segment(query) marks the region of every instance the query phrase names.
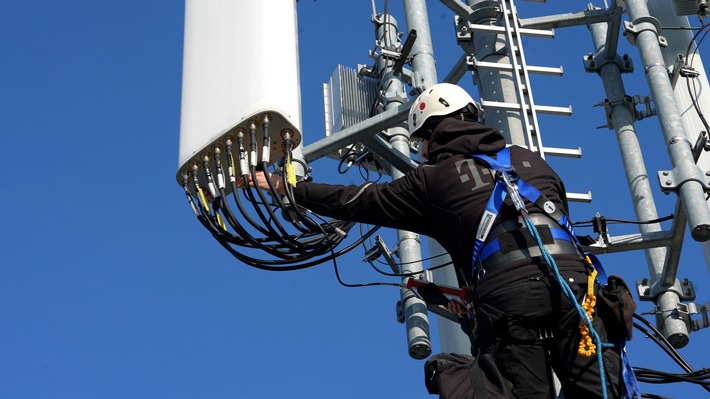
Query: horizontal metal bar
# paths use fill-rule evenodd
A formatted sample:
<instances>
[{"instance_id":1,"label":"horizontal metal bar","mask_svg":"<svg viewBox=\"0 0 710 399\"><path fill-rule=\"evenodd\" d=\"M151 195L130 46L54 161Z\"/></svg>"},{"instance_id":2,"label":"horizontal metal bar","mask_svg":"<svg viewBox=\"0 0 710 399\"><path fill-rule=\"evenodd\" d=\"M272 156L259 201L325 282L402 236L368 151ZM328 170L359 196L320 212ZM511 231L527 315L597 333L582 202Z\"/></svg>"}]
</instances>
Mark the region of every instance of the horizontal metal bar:
<instances>
[{"instance_id":1,"label":"horizontal metal bar","mask_svg":"<svg viewBox=\"0 0 710 399\"><path fill-rule=\"evenodd\" d=\"M457 84L460 80L465 74L467 70L467 62L468 56L467 54L463 54L452 68L450 72L445 77L442 82L447 83Z\"/></svg>"},{"instance_id":2,"label":"horizontal metal bar","mask_svg":"<svg viewBox=\"0 0 710 399\"><path fill-rule=\"evenodd\" d=\"M344 129L307 146L302 149L302 154L306 162L312 162L351 144L357 142L361 142L374 134L387 129L398 123L406 121L412 102L409 102L388 110L366 120Z\"/></svg>"},{"instance_id":3,"label":"horizontal metal bar","mask_svg":"<svg viewBox=\"0 0 710 399\"><path fill-rule=\"evenodd\" d=\"M555 33L553 29L545 29L547 30L536 29L522 28L517 31L522 35L531 37L548 38L555 38ZM475 31L491 33L505 33L505 27L501 26L493 25L475 24L466 25L472 30Z\"/></svg>"},{"instance_id":4,"label":"horizontal metal bar","mask_svg":"<svg viewBox=\"0 0 710 399\"><path fill-rule=\"evenodd\" d=\"M582 158L582 151L581 147L577 147L576 149L572 149L551 147L547 147L543 146L543 151L545 155L549 155L567 158ZM536 145L529 149L534 152L538 152Z\"/></svg>"},{"instance_id":5,"label":"horizontal metal bar","mask_svg":"<svg viewBox=\"0 0 710 399\"><path fill-rule=\"evenodd\" d=\"M535 110L537 113L569 116L572 114L572 106L564 107L549 106L539 105L535 105ZM481 100L481 104L484 109L487 107L506 110L515 110L517 111L521 109L520 104L514 103L508 103L502 102ZM530 106L526 104L524 109L529 112L530 110Z\"/></svg>"},{"instance_id":6,"label":"horizontal metal bar","mask_svg":"<svg viewBox=\"0 0 710 399\"><path fill-rule=\"evenodd\" d=\"M555 15L520 19L519 23L521 27L529 29L542 29L559 28L592 24L609 21L612 17L620 12L620 10L611 9L607 10L600 10L587 10L580 12L559 14Z\"/></svg>"},{"instance_id":7,"label":"horizontal metal bar","mask_svg":"<svg viewBox=\"0 0 710 399\"><path fill-rule=\"evenodd\" d=\"M609 237L609 244L600 243L596 243L589 246L585 246L585 249L596 254L615 253L629 251L652 248L669 246L673 243L674 239L673 235L671 231L659 231L648 233L627 235L614 237Z\"/></svg>"},{"instance_id":8,"label":"horizontal metal bar","mask_svg":"<svg viewBox=\"0 0 710 399\"><path fill-rule=\"evenodd\" d=\"M567 195L567 199L572 202L590 203L592 200L592 196L591 192L587 192L586 194L582 193L569 193L568 191Z\"/></svg>"},{"instance_id":9,"label":"horizontal metal bar","mask_svg":"<svg viewBox=\"0 0 710 399\"><path fill-rule=\"evenodd\" d=\"M527 71L533 73L541 75L556 76L563 76L563 67L549 67L531 66L527 66ZM492 62L478 61L474 59L472 63L475 68L489 68L499 70L513 71L513 65L511 64L498 63ZM518 66L518 71L522 70L522 66Z\"/></svg>"},{"instance_id":10,"label":"horizontal metal bar","mask_svg":"<svg viewBox=\"0 0 710 399\"><path fill-rule=\"evenodd\" d=\"M409 156L402 153L379 135L373 135L362 140L363 144L374 153L403 173L406 173L412 169L416 168L418 164L409 158Z\"/></svg>"},{"instance_id":11,"label":"horizontal metal bar","mask_svg":"<svg viewBox=\"0 0 710 399\"><path fill-rule=\"evenodd\" d=\"M460 0L440 0L440 2L446 6L452 11L464 19L468 17L472 12L471 8Z\"/></svg>"}]
</instances>

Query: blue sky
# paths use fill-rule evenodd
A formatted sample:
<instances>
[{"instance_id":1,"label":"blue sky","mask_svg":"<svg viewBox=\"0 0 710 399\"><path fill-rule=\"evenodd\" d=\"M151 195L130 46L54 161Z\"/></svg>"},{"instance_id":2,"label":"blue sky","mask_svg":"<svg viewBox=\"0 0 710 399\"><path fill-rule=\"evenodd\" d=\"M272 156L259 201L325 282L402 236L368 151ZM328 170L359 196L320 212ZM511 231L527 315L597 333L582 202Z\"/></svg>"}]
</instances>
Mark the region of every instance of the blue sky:
<instances>
[{"instance_id":1,"label":"blue sky","mask_svg":"<svg viewBox=\"0 0 710 399\"><path fill-rule=\"evenodd\" d=\"M230 257L197 222L174 178L178 158L184 2L165 0L125 0L120 2L72 0L62 2L6 0L0 3L0 146L3 150L5 171L0 237L0 396L4 398L357 398L428 397L423 384L423 363L407 356L405 329L394 319L398 291L392 288L344 288L336 282L331 264L288 274L252 270ZM532 64L564 67L566 76L533 81L537 104L573 106L574 115L561 121L543 118L542 129L546 146L584 148L582 160L551 160L572 192L593 192L592 204L573 204L572 220L589 220L597 211L610 218L634 218L613 131L595 128L606 122L601 108L591 107L605 98L598 76L582 71L581 58L593 49L586 27L558 30L555 40L531 39L525 45ZM370 2L303 0L298 5L304 140L308 145L323 136L322 85L338 63L353 67L371 62L366 53L374 44ZM433 0L429 12L440 79L444 77L460 54L453 40L452 13ZM685 240L679 275L695 282L699 303L708 302L708 272L698 243ZM641 121L637 127L654 188L656 171L670 168L655 119ZM677 372L681 370L639 332L628 347L633 365ZM608 271L622 275L631 284L648 275L642 252L602 256ZM355 252L338 261L347 282L383 281ZM583 10L587 1L558 1L517 5L531 16ZM697 369L708 366L706 356L708 330L691 333L691 343L680 352ZM334 161L315 162L314 178L319 181L360 183L360 174L336 175ZM708 393L687 383L668 386L643 386L650 392L678 397L701 397ZM635 73L625 76L628 94L648 95L639 61ZM674 196L655 196L660 216L673 212ZM613 227L612 235L634 233L634 227ZM639 312L650 312L653 304L639 301ZM637 58L635 50L622 41L622 50ZM397 1L393 9L402 26L404 21ZM438 341L432 316L433 342ZM468 75L461 84L471 87Z\"/></svg>"}]
</instances>

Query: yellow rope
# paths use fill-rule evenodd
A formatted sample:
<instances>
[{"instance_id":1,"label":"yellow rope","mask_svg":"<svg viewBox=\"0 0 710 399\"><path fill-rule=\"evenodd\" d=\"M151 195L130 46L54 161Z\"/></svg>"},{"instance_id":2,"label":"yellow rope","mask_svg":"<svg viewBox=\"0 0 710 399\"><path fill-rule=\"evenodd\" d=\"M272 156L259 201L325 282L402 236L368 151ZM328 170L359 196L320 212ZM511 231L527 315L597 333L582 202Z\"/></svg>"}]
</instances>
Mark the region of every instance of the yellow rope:
<instances>
[{"instance_id":1,"label":"yellow rope","mask_svg":"<svg viewBox=\"0 0 710 399\"><path fill-rule=\"evenodd\" d=\"M593 342L592 338L589 333L589 329L585 323L580 320L579 326L581 337L578 352L579 355L589 357L596 353L596 346ZM588 288L586 298L582 306L591 320L593 320L596 303L596 297L594 293L594 285L597 274L597 270L593 269L591 274L588 277Z\"/></svg>"}]
</instances>

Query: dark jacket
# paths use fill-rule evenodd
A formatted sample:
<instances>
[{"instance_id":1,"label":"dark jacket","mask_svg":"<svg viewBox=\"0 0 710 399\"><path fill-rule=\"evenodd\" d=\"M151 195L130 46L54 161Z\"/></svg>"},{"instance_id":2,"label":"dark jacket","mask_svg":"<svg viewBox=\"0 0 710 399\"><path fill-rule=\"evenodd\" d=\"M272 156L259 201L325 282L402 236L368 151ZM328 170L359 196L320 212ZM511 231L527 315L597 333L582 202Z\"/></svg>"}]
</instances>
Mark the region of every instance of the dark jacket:
<instances>
[{"instance_id":1,"label":"dark jacket","mask_svg":"<svg viewBox=\"0 0 710 399\"><path fill-rule=\"evenodd\" d=\"M461 280L462 276L470 277L472 256L476 230L494 185L494 178L484 163L471 157L472 153L493 155L505 146L504 138L497 130L479 123L446 118L433 130L429 143L429 161L392 182L379 184L369 183L359 186L342 186L312 183L299 183L294 192L299 204L319 214L335 218L406 230L426 235L437 240L450 254ZM539 155L514 145L510 150L512 163L521 178L538 189L558 206L567 210L565 188L559 177ZM527 259L510 265L510 270L497 279L500 284L541 271L540 259ZM518 214L507 198L497 220L516 218ZM580 267L576 257L570 256L575 268ZM526 202L529 211L536 212L536 207ZM562 261L558 266L564 270L566 262Z\"/></svg>"}]
</instances>

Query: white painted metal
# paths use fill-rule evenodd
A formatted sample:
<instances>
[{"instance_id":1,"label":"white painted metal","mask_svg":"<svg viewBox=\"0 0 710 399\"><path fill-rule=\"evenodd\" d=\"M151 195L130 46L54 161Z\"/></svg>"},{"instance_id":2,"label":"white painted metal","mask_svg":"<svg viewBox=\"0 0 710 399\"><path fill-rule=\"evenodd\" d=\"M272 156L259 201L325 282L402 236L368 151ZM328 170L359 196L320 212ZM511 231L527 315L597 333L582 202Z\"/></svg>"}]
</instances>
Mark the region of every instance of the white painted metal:
<instances>
[{"instance_id":1,"label":"white painted metal","mask_svg":"<svg viewBox=\"0 0 710 399\"><path fill-rule=\"evenodd\" d=\"M281 130L290 129L296 134L295 141L300 144L301 114L300 91L295 0L245 1L223 0L187 0L185 14L184 58L178 180L181 172L187 168L204 153L211 153L210 149L228 134L234 133L237 127L244 127L254 118L260 127L262 115L269 114L271 119L271 162L281 157Z\"/></svg>"}]
</instances>

